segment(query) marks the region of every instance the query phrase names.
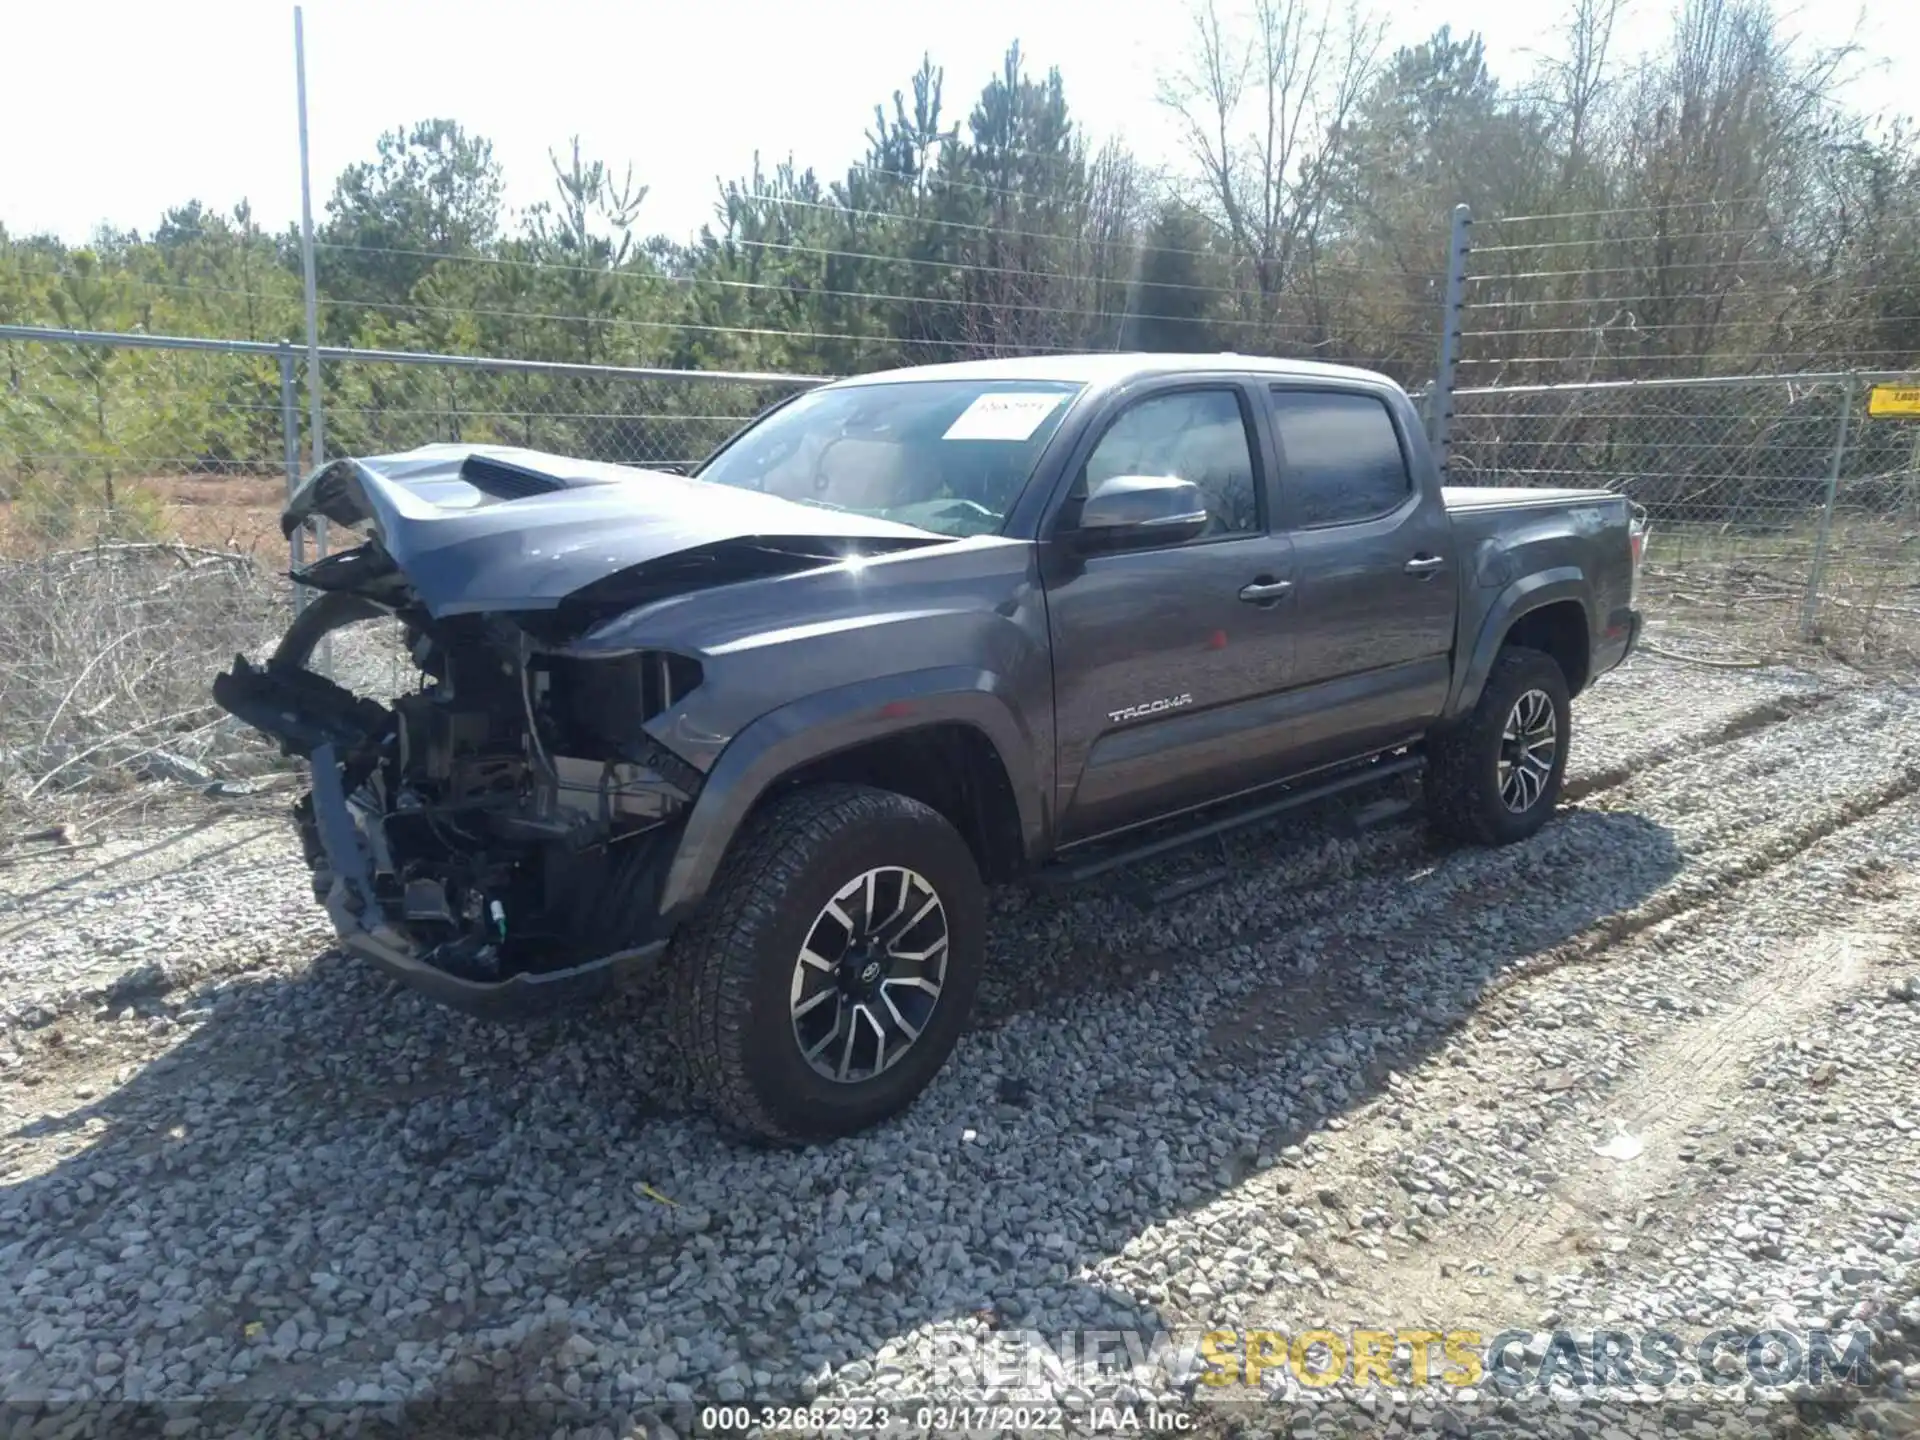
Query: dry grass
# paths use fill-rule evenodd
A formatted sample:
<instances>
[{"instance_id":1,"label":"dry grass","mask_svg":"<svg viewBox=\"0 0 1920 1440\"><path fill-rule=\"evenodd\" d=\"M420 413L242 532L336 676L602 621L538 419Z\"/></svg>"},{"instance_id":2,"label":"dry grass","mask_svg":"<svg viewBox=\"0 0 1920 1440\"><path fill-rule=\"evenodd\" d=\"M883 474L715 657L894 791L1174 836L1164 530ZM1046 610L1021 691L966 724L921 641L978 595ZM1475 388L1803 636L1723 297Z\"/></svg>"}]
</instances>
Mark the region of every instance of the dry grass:
<instances>
[{"instance_id":1,"label":"dry grass","mask_svg":"<svg viewBox=\"0 0 1920 1440\"><path fill-rule=\"evenodd\" d=\"M1648 554L1645 603L1665 634L1704 656L1792 659L1819 653L1860 669L1893 674L1920 674L1920 537L1877 519L1838 521L1829 535L1813 631L1809 635L1803 622L1818 533L1812 524L1769 534L1734 533L1720 526L1655 531Z\"/></svg>"},{"instance_id":2,"label":"dry grass","mask_svg":"<svg viewBox=\"0 0 1920 1440\"><path fill-rule=\"evenodd\" d=\"M212 705L210 681L240 651L254 656L277 641L291 619L286 543L277 526L286 497L284 477L175 475L118 481L115 507L61 508L52 527L32 505L0 499L0 838L61 820L93 826L113 812L198 793L206 779L250 779L284 764L261 738ZM394 663L384 650L342 635L331 648L347 658Z\"/></svg>"},{"instance_id":3,"label":"dry grass","mask_svg":"<svg viewBox=\"0 0 1920 1440\"><path fill-rule=\"evenodd\" d=\"M211 677L240 651L255 653L276 639L290 619L289 592L272 552L168 542L90 540L72 548L57 548L45 536L15 536L0 562L0 838L29 824L89 816L100 806L136 802L155 786L190 794L211 779L257 775L274 763L259 738L212 705Z\"/></svg>"}]
</instances>

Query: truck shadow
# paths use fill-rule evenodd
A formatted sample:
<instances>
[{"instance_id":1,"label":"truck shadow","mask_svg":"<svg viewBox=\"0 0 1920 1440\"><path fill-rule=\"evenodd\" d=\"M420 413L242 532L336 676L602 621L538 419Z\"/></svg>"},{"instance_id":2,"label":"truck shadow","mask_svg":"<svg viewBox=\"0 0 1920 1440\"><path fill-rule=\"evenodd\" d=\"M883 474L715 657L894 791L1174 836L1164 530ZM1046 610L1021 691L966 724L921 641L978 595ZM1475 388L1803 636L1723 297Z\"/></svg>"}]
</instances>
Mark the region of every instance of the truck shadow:
<instances>
[{"instance_id":1,"label":"truck shadow","mask_svg":"<svg viewBox=\"0 0 1920 1440\"><path fill-rule=\"evenodd\" d=\"M1638 814L1570 810L1533 840L1501 851L1430 851L1410 826L1348 834L1336 815L1294 818L1234 840L1221 884L1144 910L1126 898L1223 859L1203 855L1062 896L999 895L979 1018L936 1084L904 1120L808 1153L758 1150L731 1142L687 1106L659 1009L645 990L589 1014L502 1027L446 1012L331 954L291 977L232 981L196 996L192 1034L125 1078L4 1135L74 1145L51 1169L0 1184L0 1280L23 1299L17 1322L0 1319L0 1388L24 1399L52 1383L34 1348L36 1270L111 1260L105 1309L142 1320L91 1324L125 1355L117 1392L135 1399L170 1364L197 1396L260 1400L414 1396L404 1426L418 1432L470 1402L499 1430L504 1397L640 1410L756 1395L791 1402L824 1366L846 1394L872 1393L906 1337L942 1330L1089 1328L1151 1334L1207 1310L1181 1276L1127 1289L1098 1277L1141 1234L1230 1195L1244 1178L1415 1067L1508 978L1622 926L1684 868L1670 832ZM611 1349L624 1356L625 1381L594 1368Z\"/></svg>"}]
</instances>

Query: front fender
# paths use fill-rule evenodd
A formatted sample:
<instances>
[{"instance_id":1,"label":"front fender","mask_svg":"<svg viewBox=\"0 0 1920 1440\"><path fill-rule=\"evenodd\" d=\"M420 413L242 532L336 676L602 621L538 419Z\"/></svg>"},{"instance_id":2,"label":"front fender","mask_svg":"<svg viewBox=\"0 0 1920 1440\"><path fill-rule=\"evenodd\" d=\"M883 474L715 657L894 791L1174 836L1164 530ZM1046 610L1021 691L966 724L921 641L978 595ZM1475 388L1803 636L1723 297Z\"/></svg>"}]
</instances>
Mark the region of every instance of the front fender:
<instances>
[{"instance_id":1,"label":"front fender","mask_svg":"<svg viewBox=\"0 0 1920 1440\"><path fill-rule=\"evenodd\" d=\"M1012 702L1005 680L991 672L960 667L943 667L860 682L809 695L762 715L733 738L710 769L687 821L661 893L662 915L678 920L703 899L736 833L767 788L802 765L889 735L943 723L966 723L981 732L997 751L1012 786L1027 856L1035 859L1045 851L1046 826L1034 764L1035 742Z\"/></svg>"},{"instance_id":2,"label":"front fender","mask_svg":"<svg viewBox=\"0 0 1920 1440\"><path fill-rule=\"evenodd\" d=\"M1575 600L1589 611L1590 588L1585 574L1578 566L1561 566L1544 570L1518 578L1499 591L1477 629L1476 637L1465 664L1457 669L1454 687L1444 714L1451 719L1467 713L1475 706L1508 631L1524 614L1562 600Z\"/></svg>"}]
</instances>

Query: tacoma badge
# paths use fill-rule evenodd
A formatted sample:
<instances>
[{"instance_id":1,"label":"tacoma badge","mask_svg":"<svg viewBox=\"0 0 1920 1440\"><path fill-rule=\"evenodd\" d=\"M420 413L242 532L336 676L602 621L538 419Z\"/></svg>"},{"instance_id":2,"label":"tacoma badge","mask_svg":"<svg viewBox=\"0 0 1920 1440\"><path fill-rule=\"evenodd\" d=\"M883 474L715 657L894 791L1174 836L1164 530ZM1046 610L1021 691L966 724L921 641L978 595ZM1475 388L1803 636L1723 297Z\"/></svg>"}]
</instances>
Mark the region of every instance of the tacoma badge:
<instances>
[{"instance_id":1,"label":"tacoma badge","mask_svg":"<svg viewBox=\"0 0 1920 1440\"><path fill-rule=\"evenodd\" d=\"M1184 693L1176 696L1161 698L1135 706L1123 708L1109 713L1110 720L1117 723L1146 717L1180 708L1192 703L1193 698L1190 693Z\"/></svg>"}]
</instances>

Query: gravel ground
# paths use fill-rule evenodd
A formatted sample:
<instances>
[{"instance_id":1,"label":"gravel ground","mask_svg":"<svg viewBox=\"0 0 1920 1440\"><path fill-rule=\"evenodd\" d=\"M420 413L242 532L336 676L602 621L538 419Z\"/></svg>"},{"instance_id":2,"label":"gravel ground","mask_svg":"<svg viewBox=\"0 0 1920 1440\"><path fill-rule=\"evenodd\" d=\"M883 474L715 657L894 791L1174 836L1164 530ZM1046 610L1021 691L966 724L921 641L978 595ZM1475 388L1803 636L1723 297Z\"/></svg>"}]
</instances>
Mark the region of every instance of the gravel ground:
<instances>
[{"instance_id":1,"label":"gravel ground","mask_svg":"<svg viewBox=\"0 0 1920 1440\"><path fill-rule=\"evenodd\" d=\"M1668 1330L1689 1344L1720 1327L1875 1326L1872 1400L1831 1422L1835 1434L1920 1427L1920 840L1920 708L1911 692L1781 672L1716 671L1638 660L1578 702L1568 810L1534 840L1499 852L1433 850L1408 820L1357 829L1347 811L1302 817L1071 893L1000 893L979 1023L911 1114L871 1135L798 1154L739 1148L688 1107L649 992L575 1018L496 1027L435 1008L329 952L285 823L255 807L0 869L0 1387L12 1401L104 1398L249 1402L245 1430L269 1429L292 1396L339 1402L328 1423L359 1417L418 1429L442 1407L520 1396L533 1434L697 1427L696 1401L989 1401L1008 1393L960 1387L952 1357L987 1334L1340 1327L1519 1330L1533 1359L1556 1330ZM1468 1390L1443 1417L1417 1395L1382 1389L1324 1420L1597 1435L1637 1433L1652 1410L1519 1410ZM1195 1403L1204 1429L1277 1423L1200 1385L1184 1341L1103 1373L1041 1376L1058 1401ZM1700 1433L1830 1424L1744 1377L1699 1376L1681 1367ZM1159 906L1140 897L1219 868L1221 879Z\"/></svg>"}]
</instances>

